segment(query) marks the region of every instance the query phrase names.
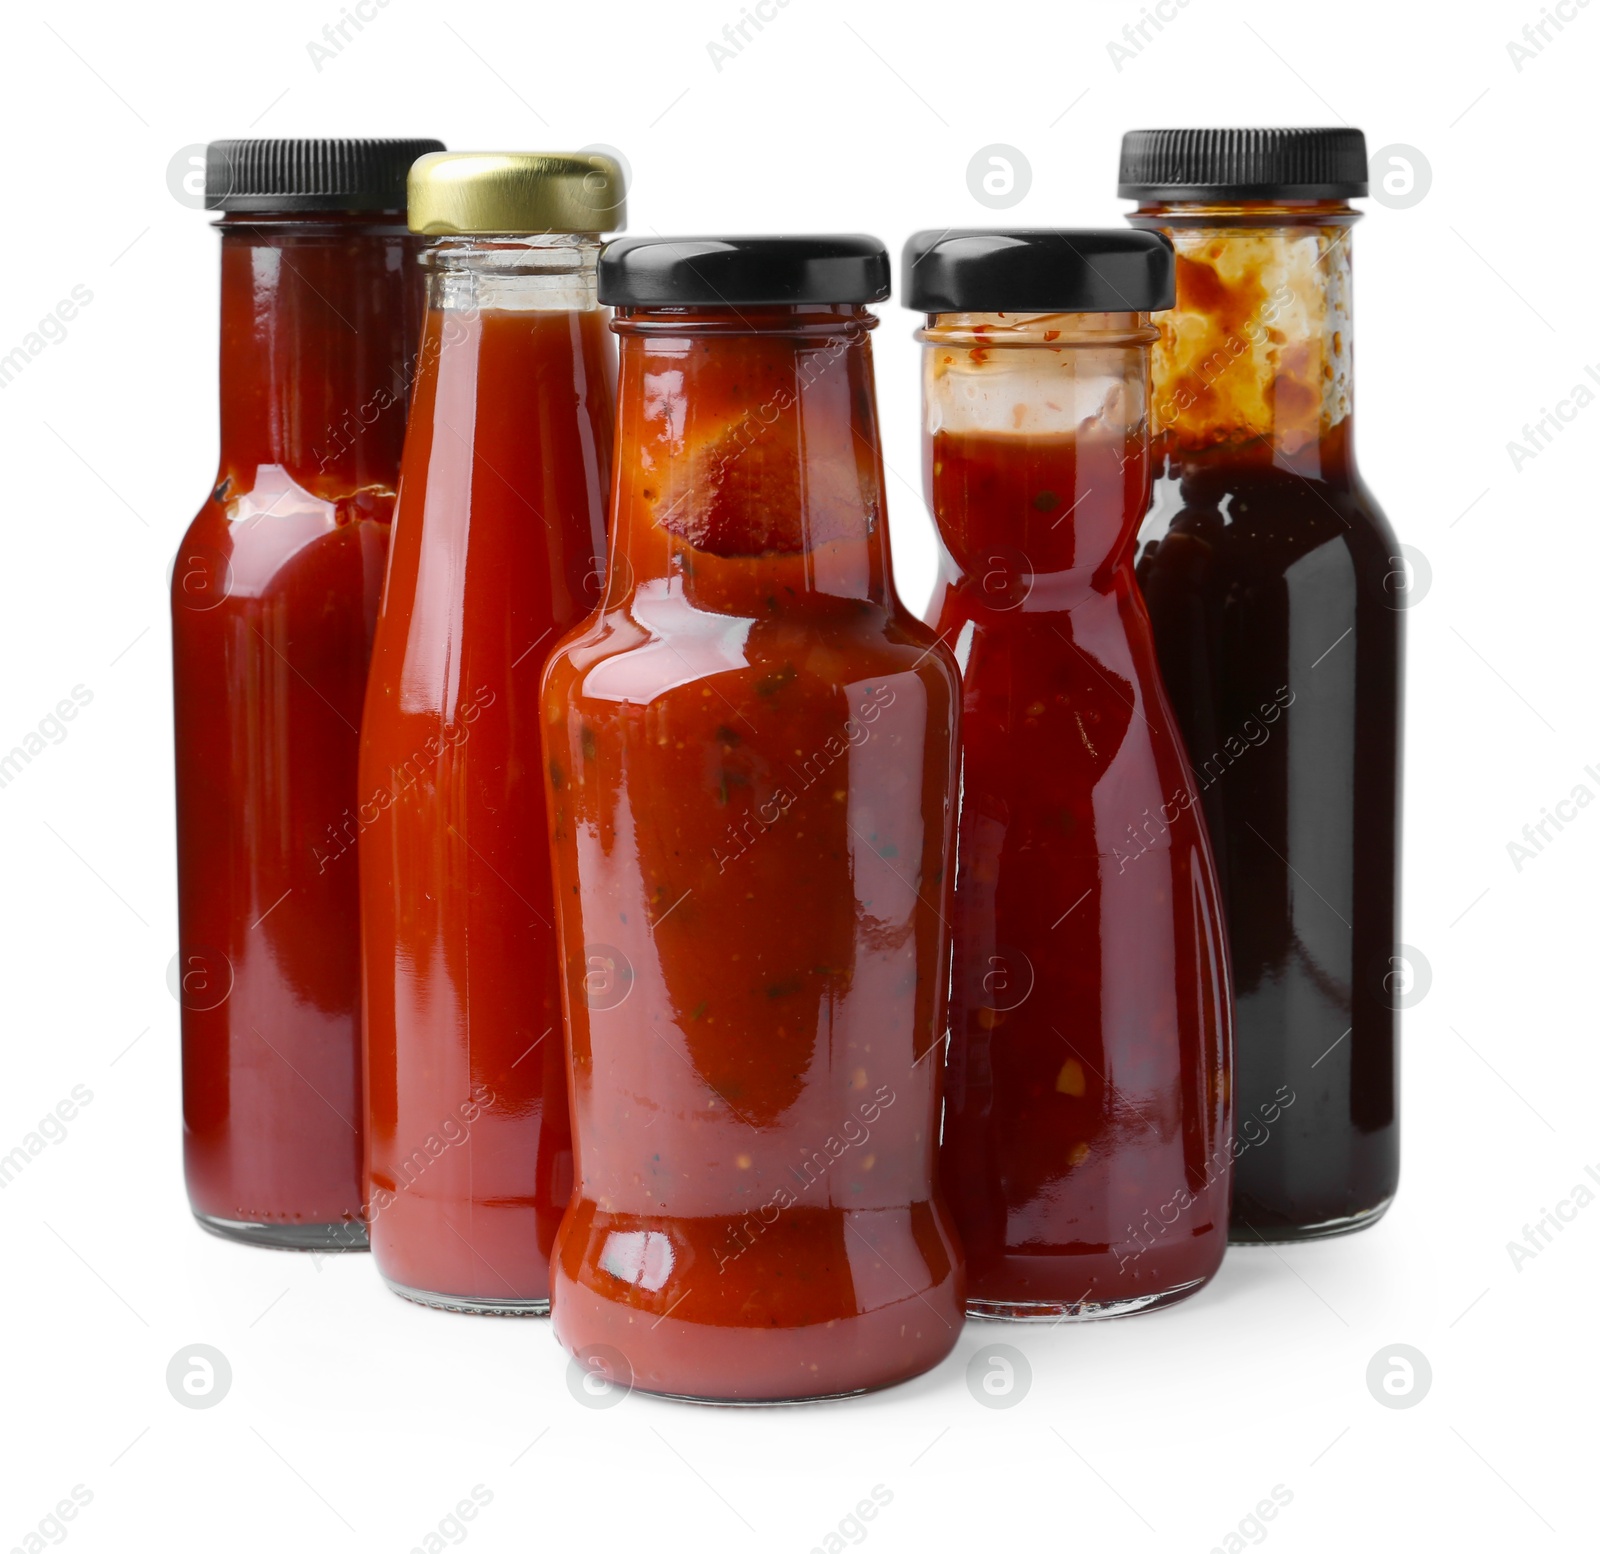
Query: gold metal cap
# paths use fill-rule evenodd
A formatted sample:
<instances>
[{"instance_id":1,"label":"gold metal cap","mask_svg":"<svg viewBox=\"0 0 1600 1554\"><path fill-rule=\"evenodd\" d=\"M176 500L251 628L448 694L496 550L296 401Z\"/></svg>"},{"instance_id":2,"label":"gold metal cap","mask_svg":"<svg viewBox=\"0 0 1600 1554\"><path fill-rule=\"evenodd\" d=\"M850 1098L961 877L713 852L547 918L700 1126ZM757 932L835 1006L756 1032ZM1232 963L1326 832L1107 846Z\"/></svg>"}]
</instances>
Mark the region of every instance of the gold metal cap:
<instances>
[{"instance_id":1,"label":"gold metal cap","mask_svg":"<svg viewBox=\"0 0 1600 1554\"><path fill-rule=\"evenodd\" d=\"M408 223L411 232L436 236L549 233L596 233L625 229L625 179L621 165L611 156L586 152L444 152L421 156L411 167L407 181Z\"/></svg>"}]
</instances>

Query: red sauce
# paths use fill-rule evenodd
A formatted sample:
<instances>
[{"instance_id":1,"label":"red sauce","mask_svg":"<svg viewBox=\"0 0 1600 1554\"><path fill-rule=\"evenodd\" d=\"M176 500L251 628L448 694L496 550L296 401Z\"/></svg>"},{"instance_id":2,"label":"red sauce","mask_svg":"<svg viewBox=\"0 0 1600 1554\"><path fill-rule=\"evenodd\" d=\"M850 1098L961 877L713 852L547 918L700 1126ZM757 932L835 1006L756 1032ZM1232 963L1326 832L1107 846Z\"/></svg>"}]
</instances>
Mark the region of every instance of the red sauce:
<instances>
[{"instance_id":1,"label":"red sauce","mask_svg":"<svg viewBox=\"0 0 1600 1554\"><path fill-rule=\"evenodd\" d=\"M539 678L556 637L595 603L604 551L603 506L611 455L615 358L600 311L443 310L435 302L428 317L364 726L359 824L367 1003L368 1172L373 1253L390 1284L433 1303L510 1311L543 1309L548 1299L550 1248L573 1183L560 996L538 731ZM352 855L335 865L354 875Z\"/></svg>"},{"instance_id":2,"label":"red sauce","mask_svg":"<svg viewBox=\"0 0 1600 1554\"><path fill-rule=\"evenodd\" d=\"M554 654L545 682L545 737L571 1048L577 1187L555 1247L553 1319L561 1342L604 1372L651 1391L732 1402L840 1395L906 1378L932 1366L955 1344L964 1296L961 1257L935 1178L957 685L954 666L892 592L865 309L818 307L623 313L614 568L602 610Z\"/></svg>"},{"instance_id":3,"label":"red sauce","mask_svg":"<svg viewBox=\"0 0 1600 1554\"><path fill-rule=\"evenodd\" d=\"M990 1315L1116 1315L1189 1292L1213 1274L1226 1248L1229 1173L1229 1020L1224 938L1211 857L1178 734L1157 676L1148 620L1133 583L1131 542L1149 485L1143 425L1125 438L1091 431L1056 437L939 431L927 444L927 484L946 554L932 614L962 665L964 747L948 1088L941 1170L969 1258L969 1311Z\"/></svg>"},{"instance_id":4,"label":"red sauce","mask_svg":"<svg viewBox=\"0 0 1600 1554\"><path fill-rule=\"evenodd\" d=\"M186 1175L192 1208L212 1229L285 1245L361 1244L360 1004L355 873L324 868L327 832L356 805L357 733L392 508L422 289L408 260L418 246L400 228L339 216L222 220L221 458L215 490L182 539L172 579L179 911Z\"/></svg>"}]
</instances>

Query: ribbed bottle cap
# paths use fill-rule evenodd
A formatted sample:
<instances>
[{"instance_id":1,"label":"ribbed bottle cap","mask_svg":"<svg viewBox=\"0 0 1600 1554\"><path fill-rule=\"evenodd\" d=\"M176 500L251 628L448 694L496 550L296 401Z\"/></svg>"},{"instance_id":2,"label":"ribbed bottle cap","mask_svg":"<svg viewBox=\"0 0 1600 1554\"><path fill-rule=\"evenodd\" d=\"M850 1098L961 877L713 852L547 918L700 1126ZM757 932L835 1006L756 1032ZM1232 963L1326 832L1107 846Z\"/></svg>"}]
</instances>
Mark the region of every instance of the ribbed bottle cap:
<instances>
[{"instance_id":1,"label":"ribbed bottle cap","mask_svg":"<svg viewBox=\"0 0 1600 1554\"><path fill-rule=\"evenodd\" d=\"M435 139L240 139L211 142L206 149L205 208L230 212L299 212L303 211L402 212L406 206L406 177L412 163L423 155L444 150L442 142Z\"/></svg>"},{"instance_id":2,"label":"ribbed bottle cap","mask_svg":"<svg viewBox=\"0 0 1600 1554\"><path fill-rule=\"evenodd\" d=\"M1368 193L1368 165L1364 134L1357 128L1193 128L1129 131L1122 140L1118 197L1150 201L1218 200L1310 200L1361 197Z\"/></svg>"}]
</instances>

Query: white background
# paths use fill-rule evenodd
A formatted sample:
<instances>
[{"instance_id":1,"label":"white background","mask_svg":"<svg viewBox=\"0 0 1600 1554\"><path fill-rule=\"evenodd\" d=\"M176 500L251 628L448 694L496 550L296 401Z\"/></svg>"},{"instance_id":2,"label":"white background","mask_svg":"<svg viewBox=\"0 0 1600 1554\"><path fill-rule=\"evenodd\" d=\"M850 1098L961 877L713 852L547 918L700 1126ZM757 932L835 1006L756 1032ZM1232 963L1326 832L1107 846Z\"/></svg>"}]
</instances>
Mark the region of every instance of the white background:
<instances>
[{"instance_id":1,"label":"white background","mask_svg":"<svg viewBox=\"0 0 1600 1554\"><path fill-rule=\"evenodd\" d=\"M74 1550L413 1549L479 1484L493 1499L462 1530L471 1549L812 1550L879 1484L893 1499L862 1532L875 1554L976 1547L1182 1552L1267 1542L1274 1550L1592 1548L1598 1203L1517 1269L1507 1244L1599 1165L1595 975L1600 806L1586 810L1519 872L1506 844L1600 766L1593 674L1596 404L1518 472L1506 444L1599 366L1593 176L1600 5L1581 10L1519 73L1506 47L1541 7L1191 2L1118 71L1105 46L1140 15L1140 0L1017 7L793 0L719 72L707 51L740 3L389 5L318 71L306 46L340 16L337 0L264 6L83 4L13 12L7 26L3 355L80 283L94 299L0 394L5 530L0 748L20 742L76 684L93 693L76 722L0 794L6 998L0 1154L81 1084L94 1098L0 1195L6 1257L0 1345L0 1549L23 1541L76 1484L94 1498L64 1530ZM1360 461L1404 540L1426 556L1432 585L1410 611L1404 938L1427 958L1432 985L1405 1017L1403 1182L1396 1207L1367 1235L1300 1249L1234 1251L1211 1289L1169 1313L1050 1331L968 1324L953 1359L921 1381L869 1399L797 1409L721 1412L632 1397L605 1411L578 1406L547 1324L433 1314L386 1294L368 1258L317 1259L228 1246L194 1227L181 1182L177 1007L165 985L175 939L166 568L216 468L217 238L168 188L169 163L187 146L223 135L425 134L458 149L620 146L632 162L632 231L865 230L898 247L914 228L955 224L1115 224L1118 138L1136 125L1343 122L1426 154L1433 186L1407 210L1371 203L1356 238ZM914 318L887 305L876 344L900 587L919 608L933 581L932 529L920 503ZM164 1381L170 1358L199 1342L229 1357L232 1390L208 1410L178 1407ZM1032 1389L1006 1410L980 1407L965 1382L969 1358L995 1340L1028 1356ZM968 192L968 162L997 141L1026 154L1033 185L1010 212L988 211ZM1370 1359L1400 1342L1428 1357L1432 1387L1414 1408L1380 1407L1365 1382ZM1271 1522L1239 1524L1280 1484L1293 1497Z\"/></svg>"}]
</instances>

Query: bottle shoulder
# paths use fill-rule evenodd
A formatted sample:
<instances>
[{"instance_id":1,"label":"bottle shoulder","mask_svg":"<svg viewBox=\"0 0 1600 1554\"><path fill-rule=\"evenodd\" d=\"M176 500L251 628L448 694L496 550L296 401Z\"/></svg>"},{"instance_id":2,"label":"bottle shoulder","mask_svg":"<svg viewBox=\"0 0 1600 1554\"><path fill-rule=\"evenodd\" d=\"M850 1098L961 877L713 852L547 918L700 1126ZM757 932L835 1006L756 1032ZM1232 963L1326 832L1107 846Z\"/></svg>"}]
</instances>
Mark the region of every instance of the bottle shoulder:
<instances>
[{"instance_id":1,"label":"bottle shoulder","mask_svg":"<svg viewBox=\"0 0 1600 1554\"><path fill-rule=\"evenodd\" d=\"M1283 575L1317 554L1319 567L1331 563L1326 551L1343 552L1354 572L1387 574L1399 549L1395 532L1383 508L1357 471L1326 480L1290 470L1209 466L1180 468L1157 476L1152 485L1152 499L1138 533L1137 552L1141 582L1151 566L1198 563L1255 576Z\"/></svg>"},{"instance_id":2,"label":"bottle shoulder","mask_svg":"<svg viewBox=\"0 0 1600 1554\"><path fill-rule=\"evenodd\" d=\"M355 489L334 498L308 490L279 466L260 466L245 472L224 472L181 538L173 562L172 595L175 604L208 612L225 604L244 609L290 593L304 600L306 610L326 610L329 596L365 599L372 572L385 556L395 494L386 488Z\"/></svg>"},{"instance_id":3,"label":"bottle shoulder","mask_svg":"<svg viewBox=\"0 0 1600 1554\"><path fill-rule=\"evenodd\" d=\"M300 544L307 520L334 526L363 521L390 524L394 514L397 493L392 486L381 484L359 486L333 481L324 488L303 482L283 466L272 464L240 466L224 464L218 471L210 491L185 530L184 540L239 539L247 532L261 541L279 540L289 550ZM279 518L287 521L276 525L266 521Z\"/></svg>"},{"instance_id":4,"label":"bottle shoulder","mask_svg":"<svg viewBox=\"0 0 1600 1554\"><path fill-rule=\"evenodd\" d=\"M958 694L959 673L946 644L901 606L839 601L840 608L770 619L695 610L680 597L643 599L636 594L620 604L602 608L574 629L553 649L545 669L546 695L649 702L691 686L708 687L725 677L762 697L797 682L821 690L911 674L924 681L931 693L953 703Z\"/></svg>"}]
</instances>

